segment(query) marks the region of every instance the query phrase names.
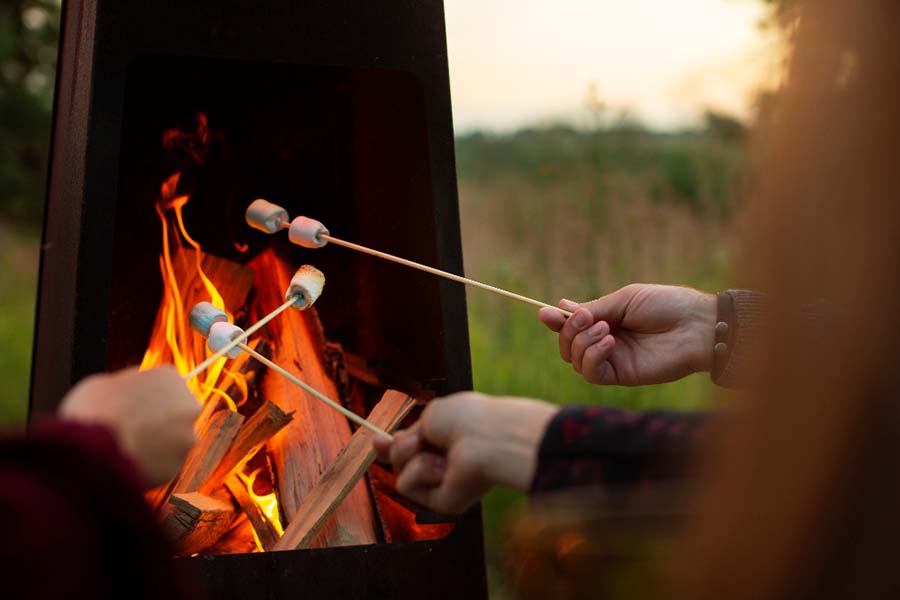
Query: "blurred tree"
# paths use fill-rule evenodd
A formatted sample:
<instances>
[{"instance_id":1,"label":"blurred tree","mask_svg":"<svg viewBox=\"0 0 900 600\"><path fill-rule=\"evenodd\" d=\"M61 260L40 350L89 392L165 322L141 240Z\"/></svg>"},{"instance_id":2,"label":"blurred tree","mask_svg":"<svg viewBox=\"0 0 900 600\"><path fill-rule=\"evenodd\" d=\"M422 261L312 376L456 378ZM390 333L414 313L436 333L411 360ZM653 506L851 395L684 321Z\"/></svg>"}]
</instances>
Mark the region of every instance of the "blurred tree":
<instances>
[{"instance_id":1,"label":"blurred tree","mask_svg":"<svg viewBox=\"0 0 900 600\"><path fill-rule=\"evenodd\" d=\"M59 29L60 0L0 0L0 218L29 229L37 229L40 225L44 195L44 183L46 175Z\"/></svg>"},{"instance_id":2,"label":"blurred tree","mask_svg":"<svg viewBox=\"0 0 900 600\"><path fill-rule=\"evenodd\" d=\"M704 117L706 130L710 135L727 139L738 140L745 139L748 134L748 128L741 120L731 115L716 110L708 109L705 113Z\"/></svg>"}]
</instances>

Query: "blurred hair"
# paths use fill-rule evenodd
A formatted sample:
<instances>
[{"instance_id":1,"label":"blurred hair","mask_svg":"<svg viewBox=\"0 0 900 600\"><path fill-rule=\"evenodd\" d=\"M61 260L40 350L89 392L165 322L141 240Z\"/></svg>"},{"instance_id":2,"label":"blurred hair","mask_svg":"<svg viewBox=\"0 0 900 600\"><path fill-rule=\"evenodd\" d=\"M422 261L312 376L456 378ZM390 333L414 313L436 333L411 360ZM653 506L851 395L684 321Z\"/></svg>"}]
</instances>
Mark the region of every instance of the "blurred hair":
<instances>
[{"instance_id":1,"label":"blurred hair","mask_svg":"<svg viewBox=\"0 0 900 600\"><path fill-rule=\"evenodd\" d=\"M793 47L786 86L759 134L759 181L748 217L742 275L769 295L770 306L762 353L755 367L757 391L735 410L698 493L698 514L675 572L684 597L693 599L882 598L900 595L900 568L896 567L895 549L900 542L900 385L900 106L900 4L895 0L799 0L791 3Z\"/></svg>"}]
</instances>

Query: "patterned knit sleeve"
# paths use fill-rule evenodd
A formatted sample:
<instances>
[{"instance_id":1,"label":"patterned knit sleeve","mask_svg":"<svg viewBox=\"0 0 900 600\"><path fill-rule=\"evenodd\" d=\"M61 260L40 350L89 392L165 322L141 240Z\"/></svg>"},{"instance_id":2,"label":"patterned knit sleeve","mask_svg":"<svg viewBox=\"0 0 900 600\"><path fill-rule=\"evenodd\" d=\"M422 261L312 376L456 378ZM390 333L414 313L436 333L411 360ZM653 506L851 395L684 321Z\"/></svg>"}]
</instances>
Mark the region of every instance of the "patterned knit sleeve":
<instances>
[{"instance_id":1,"label":"patterned knit sleeve","mask_svg":"<svg viewBox=\"0 0 900 600\"><path fill-rule=\"evenodd\" d=\"M633 412L598 406L570 406L562 409L548 425L539 449L537 470L531 486L532 494L575 487L588 487L635 483L648 480L666 480L679 479L685 476L690 450L710 416L704 413L680 413L663 411Z\"/></svg>"}]
</instances>

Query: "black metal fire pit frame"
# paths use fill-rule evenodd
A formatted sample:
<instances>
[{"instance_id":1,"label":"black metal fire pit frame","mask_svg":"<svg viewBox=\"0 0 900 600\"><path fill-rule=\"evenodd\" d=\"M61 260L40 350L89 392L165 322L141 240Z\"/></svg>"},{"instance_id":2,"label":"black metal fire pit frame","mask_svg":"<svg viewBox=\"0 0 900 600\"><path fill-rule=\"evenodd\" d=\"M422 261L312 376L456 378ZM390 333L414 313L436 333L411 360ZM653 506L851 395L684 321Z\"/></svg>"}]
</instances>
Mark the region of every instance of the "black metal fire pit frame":
<instances>
[{"instance_id":1,"label":"black metal fire pit frame","mask_svg":"<svg viewBox=\"0 0 900 600\"><path fill-rule=\"evenodd\" d=\"M63 3L63 22L42 255L30 407L32 417L54 411L65 391L78 379L107 368L113 258L127 71L135 59L152 55L396 70L410 74L420 82L424 97L431 190L435 267L462 274L462 265L443 7L441 0L259 0L251 3L232 0L71 0ZM477 508L461 518L453 532L444 539L423 542L186 559L201 570L214 598L337 597L370 598L486 598L486 588L480 512ZM441 282L437 303L444 379L436 386L439 394L472 388L464 290L456 284Z\"/></svg>"}]
</instances>

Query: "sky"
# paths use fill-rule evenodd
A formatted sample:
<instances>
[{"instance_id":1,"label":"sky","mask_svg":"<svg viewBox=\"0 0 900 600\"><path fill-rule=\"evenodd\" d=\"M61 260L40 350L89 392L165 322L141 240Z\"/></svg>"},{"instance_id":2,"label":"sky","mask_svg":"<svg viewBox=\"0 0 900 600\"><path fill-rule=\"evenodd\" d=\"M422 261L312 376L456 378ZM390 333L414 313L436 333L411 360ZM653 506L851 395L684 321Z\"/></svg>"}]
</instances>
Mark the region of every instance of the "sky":
<instances>
[{"instance_id":1,"label":"sky","mask_svg":"<svg viewBox=\"0 0 900 600\"><path fill-rule=\"evenodd\" d=\"M768 33L758 27L768 10L760 0L445 0L451 85L456 130L462 132L477 129L506 131L527 125L563 120L578 124L587 124L586 98L592 84L612 115L626 110L648 125L660 129L676 129L697 123L707 107L745 118L752 116L754 90L777 80L780 47L773 31Z\"/></svg>"}]
</instances>

